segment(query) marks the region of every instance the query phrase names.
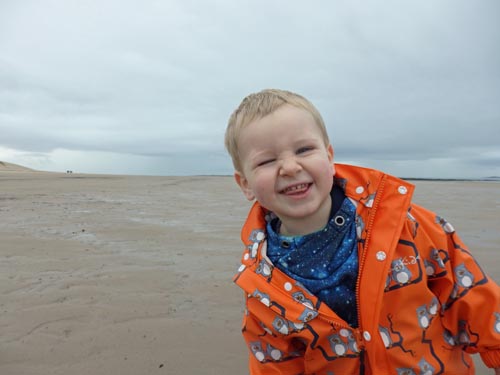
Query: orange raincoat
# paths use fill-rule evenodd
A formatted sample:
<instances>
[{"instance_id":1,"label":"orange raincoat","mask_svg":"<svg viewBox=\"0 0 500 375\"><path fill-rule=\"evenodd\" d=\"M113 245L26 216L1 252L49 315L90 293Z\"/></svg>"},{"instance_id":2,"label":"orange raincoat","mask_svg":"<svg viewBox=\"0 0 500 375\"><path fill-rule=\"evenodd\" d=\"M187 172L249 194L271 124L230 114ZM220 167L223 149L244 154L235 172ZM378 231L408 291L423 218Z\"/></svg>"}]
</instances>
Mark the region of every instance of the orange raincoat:
<instances>
[{"instance_id":1,"label":"orange raincoat","mask_svg":"<svg viewBox=\"0 0 500 375\"><path fill-rule=\"evenodd\" d=\"M243 326L243 334L250 351L249 360L250 374L316 375L385 374L474 374L474 365L468 353L479 353L488 367L500 367L500 288L486 275L446 220L423 208L411 203L414 187L407 182L375 170L336 164L335 183L343 188L347 197L356 205L356 224L358 240L359 274L356 290L359 328L352 328L300 284L275 268L266 255L266 209L255 203L242 230L242 239L245 245L242 263L234 280L246 293L246 307Z\"/></svg>"}]
</instances>

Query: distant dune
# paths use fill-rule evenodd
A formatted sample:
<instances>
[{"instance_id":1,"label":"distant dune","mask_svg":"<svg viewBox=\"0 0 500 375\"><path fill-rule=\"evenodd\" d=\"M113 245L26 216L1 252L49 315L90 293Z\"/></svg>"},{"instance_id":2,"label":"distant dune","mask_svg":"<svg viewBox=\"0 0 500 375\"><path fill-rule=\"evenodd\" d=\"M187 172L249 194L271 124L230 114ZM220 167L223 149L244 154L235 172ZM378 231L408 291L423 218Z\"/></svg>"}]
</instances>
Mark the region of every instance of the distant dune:
<instances>
[{"instance_id":1,"label":"distant dune","mask_svg":"<svg viewBox=\"0 0 500 375\"><path fill-rule=\"evenodd\" d=\"M0 161L0 172L7 171L12 171L25 172L34 171L34 170L23 166L11 163Z\"/></svg>"}]
</instances>

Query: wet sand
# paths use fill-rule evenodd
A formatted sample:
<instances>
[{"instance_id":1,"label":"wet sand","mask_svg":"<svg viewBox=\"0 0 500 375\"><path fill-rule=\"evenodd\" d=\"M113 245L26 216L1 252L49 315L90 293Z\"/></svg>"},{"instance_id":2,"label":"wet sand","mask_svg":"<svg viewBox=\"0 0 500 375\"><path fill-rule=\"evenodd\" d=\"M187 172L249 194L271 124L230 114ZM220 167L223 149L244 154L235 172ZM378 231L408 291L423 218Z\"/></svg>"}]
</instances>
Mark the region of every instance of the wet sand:
<instances>
[{"instance_id":1,"label":"wet sand","mask_svg":"<svg viewBox=\"0 0 500 375\"><path fill-rule=\"evenodd\" d=\"M240 334L243 294L230 280L239 264L241 249L239 230L250 206L230 177L149 177L65 174L2 170L0 174L0 361L0 374L12 375L197 374L247 374L247 351ZM417 181L415 201L447 218L456 228L477 257L483 267L496 281L500 282L500 182L451 182ZM492 374L479 364L477 374Z\"/></svg>"}]
</instances>

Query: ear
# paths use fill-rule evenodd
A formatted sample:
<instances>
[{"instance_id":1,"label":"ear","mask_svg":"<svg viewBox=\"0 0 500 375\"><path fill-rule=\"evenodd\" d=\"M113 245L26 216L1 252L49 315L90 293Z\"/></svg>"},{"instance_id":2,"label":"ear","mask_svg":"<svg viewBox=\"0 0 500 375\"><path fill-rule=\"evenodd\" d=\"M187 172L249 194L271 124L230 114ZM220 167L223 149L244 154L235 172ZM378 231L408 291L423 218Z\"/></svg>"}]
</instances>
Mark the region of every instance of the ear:
<instances>
[{"instance_id":1,"label":"ear","mask_svg":"<svg viewBox=\"0 0 500 375\"><path fill-rule=\"evenodd\" d=\"M327 148L327 152L329 160L332 164L333 175L334 177L336 173L335 166L333 163L334 159L334 150L332 145L330 143Z\"/></svg>"},{"instance_id":2,"label":"ear","mask_svg":"<svg viewBox=\"0 0 500 375\"><path fill-rule=\"evenodd\" d=\"M328 157L331 163L332 161L333 163L334 155L334 150L332 145L330 143L327 148L327 151Z\"/></svg>"},{"instance_id":3,"label":"ear","mask_svg":"<svg viewBox=\"0 0 500 375\"><path fill-rule=\"evenodd\" d=\"M250 201L254 200L255 196L252 190L249 186L248 180L245 177L241 172L237 171L235 171L234 176L236 182L242 191L246 198Z\"/></svg>"}]
</instances>

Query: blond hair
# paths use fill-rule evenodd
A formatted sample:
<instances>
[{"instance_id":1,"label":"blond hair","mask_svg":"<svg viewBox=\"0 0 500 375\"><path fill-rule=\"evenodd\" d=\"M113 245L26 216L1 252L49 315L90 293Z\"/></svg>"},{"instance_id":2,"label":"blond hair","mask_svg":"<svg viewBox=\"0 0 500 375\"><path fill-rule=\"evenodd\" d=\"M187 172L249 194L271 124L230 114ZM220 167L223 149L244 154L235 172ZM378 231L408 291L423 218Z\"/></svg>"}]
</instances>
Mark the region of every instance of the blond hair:
<instances>
[{"instance_id":1,"label":"blond hair","mask_svg":"<svg viewBox=\"0 0 500 375\"><path fill-rule=\"evenodd\" d=\"M298 108L304 109L312 115L322 134L326 147L329 143L329 140L326 128L323 120L319 112L310 101L298 94L288 91L276 89L266 89L259 92L251 94L244 98L236 110L231 115L229 119L225 135L225 146L232 159L234 167L237 171L242 171L241 161L239 156L238 143L241 132L247 125L253 121L260 119L272 113L282 106L288 104Z\"/></svg>"}]
</instances>

